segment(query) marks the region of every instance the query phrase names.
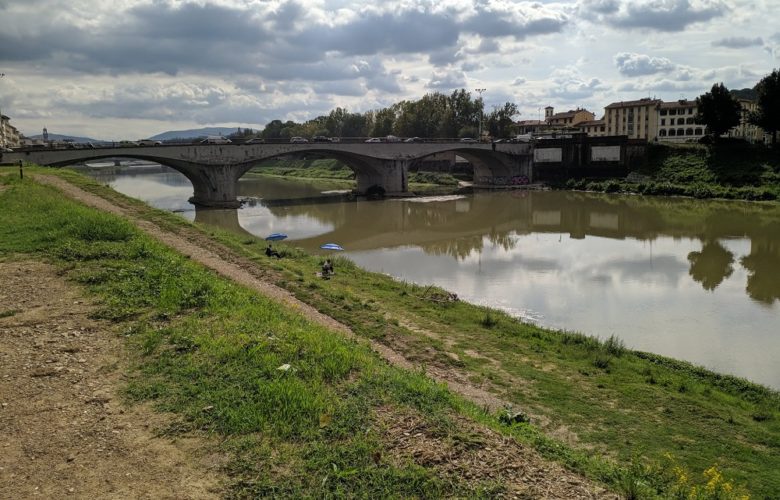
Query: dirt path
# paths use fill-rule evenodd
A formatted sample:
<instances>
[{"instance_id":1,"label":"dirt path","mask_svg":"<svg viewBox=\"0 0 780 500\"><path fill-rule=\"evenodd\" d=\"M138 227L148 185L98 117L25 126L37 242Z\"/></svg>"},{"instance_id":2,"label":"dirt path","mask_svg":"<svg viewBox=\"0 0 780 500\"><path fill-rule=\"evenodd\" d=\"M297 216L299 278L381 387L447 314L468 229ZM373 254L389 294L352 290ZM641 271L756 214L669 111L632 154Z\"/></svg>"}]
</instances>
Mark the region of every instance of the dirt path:
<instances>
[{"instance_id":1,"label":"dirt path","mask_svg":"<svg viewBox=\"0 0 780 500\"><path fill-rule=\"evenodd\" d=\"M132 207L116 205L99 196L87 192L55 176L36 175L36 180L54 186L70 197L87 205L122 216L156 239L222 275L236 282L286 304L297 310L311 320L359 341L369 343L372 349L390 363L403 368L412 369L417 367L397 352L382 344L356 337L348 327L297 299L287 291L263 279L262 272L249 260L236 255L196 231L187 231L182 235L163 230L151 222L142 220ZM516 459L521 455L525 480L518 476L519 486L530 477L536 477L534 492L542 493L542 498L616 498L599 487L542 458L532 450L515 445ZM486 391L468 384L460 374L438 367L424 367L429 377L448 385L450 389L481 406L493 409L504 408L505 402ZM480 458L489 465L491 452ZM506 457L494 456L494 460L506 461ZM540 479L546 477L550 480L544 484Z\"/></svg>"},{"instance_id":2,"label":"dirt path","mask_svg":"<svg viewBox=\"0 0 780 500\"><path fill-rule=\"evenodd\" d=\"M164 426L170 419L141 404L124 409L116 392L127 367L123 340L108 324L90 319L89 315L95 308L76 287L58 276L54 267L36 262L0 262L0 439L0 499L46 498L93 498L206 499L219 497L216 457L203 456L204 440L177 440L155 437L155 430Z\"/></svg>"}]
</instances>

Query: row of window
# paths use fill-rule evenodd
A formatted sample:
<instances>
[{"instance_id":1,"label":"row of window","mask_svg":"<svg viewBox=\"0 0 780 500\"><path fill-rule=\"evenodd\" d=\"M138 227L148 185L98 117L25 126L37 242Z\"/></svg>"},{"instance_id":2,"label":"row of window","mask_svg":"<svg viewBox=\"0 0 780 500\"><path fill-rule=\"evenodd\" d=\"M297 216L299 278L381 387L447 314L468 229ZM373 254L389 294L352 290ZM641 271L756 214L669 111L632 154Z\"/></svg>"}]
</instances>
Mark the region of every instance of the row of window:
<instances>
[{"instance_id":1,"label":"row of window","mask_svg":"<svg viewBox=\"0 0 780 500\"><path fill-rule=\"evenodd\" d=\"M695 108L682 108L678 109L675 108L671 109L660 109L660 116L675 115L694 114Z\"/></svg>"},{"instance_id":2,"label":"row of window","mask_svg":"<svg viewBox=\"0 0 780 500\"><path fill-rule=\"evenodd\" d=\"M689 128L685 129L681 128L668 130L664 129L659 130L659 137L676 136L698 136L703 135L703 129L699 127L697 128Z\"/></svg>"},{"instance_id":3,"label":"row of window","mask_svg":"<svg viewBox=\"0 0 780 500\"><path fill-rule=\"evenodd\" d=\"M686 124L690 125L695 123L695 121L693 117L689 117L687 118L677 118L676 120L676 124L678 125L682 125ZM660 121L660 125L662 126L666 125L666 119L661 119ZM676 119L672 118L669 121L669 125L675 125L675 120Z\"/></svg>"}]
</instances>

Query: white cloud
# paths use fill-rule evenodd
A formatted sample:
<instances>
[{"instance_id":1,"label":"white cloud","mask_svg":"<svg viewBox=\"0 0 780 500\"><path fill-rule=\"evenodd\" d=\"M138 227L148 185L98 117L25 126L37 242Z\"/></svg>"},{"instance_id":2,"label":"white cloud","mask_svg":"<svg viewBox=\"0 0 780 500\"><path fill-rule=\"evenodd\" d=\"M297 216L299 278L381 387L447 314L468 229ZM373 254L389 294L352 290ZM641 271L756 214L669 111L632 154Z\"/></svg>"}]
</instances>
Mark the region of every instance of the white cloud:
<instances>
[{"instance_id":1,"label":"white cloud","mask_svg":"<svg viewBox=\"0 0 780 500\"><path fill-rule=\"evenodd\" d=\"M621 74L631 77L667 72L672 70L676 67L669 59L649 56L648 55L624 52L620 52L614 56L614 62Z\"/></svg>"}]
</instances>

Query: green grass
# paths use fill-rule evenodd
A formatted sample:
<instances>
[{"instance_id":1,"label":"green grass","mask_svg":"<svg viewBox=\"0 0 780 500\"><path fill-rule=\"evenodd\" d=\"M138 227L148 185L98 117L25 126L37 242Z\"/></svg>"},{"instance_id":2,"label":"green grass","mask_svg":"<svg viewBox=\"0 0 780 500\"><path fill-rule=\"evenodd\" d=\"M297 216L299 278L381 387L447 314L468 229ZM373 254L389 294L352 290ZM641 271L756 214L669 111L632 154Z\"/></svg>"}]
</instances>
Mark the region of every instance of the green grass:
<instances>
[{"instance_id":1,"label":"green grass","mask_svg":"<svg viewBox=\"0 0 780 500\"><path fill-rule=\"evenodd\" d=\"M621 179L594 180L590 179L570 179L560 187L613 193L620 192L653 195L675 195L699 198L713 198L755 200L780 200L780 150L774 150L763 147L735 144L724 144L708 147L700 145L652 145L648 145L648 156L646 164L633 167L635 172L646 177L644 181L632 182Z\"/></svg>"},{"instance_id":2,"label":"green grass","mask_svg":"<svg viewBox=\"0 0 780 500\"><path fill-rule=\"evenodd\" d=\"M310 179L324 179L346 181L354 181L355 175L351 169L339 161L332 159L309 159L307 160L269 160L252 169L251 173L284 177ZM454 187L458 187L458 180L449 174L433 172L412 172L409 176L409 183L414 186L415 190L426 190L427 185Z\"/></svg>"},{"instance_id":3,"label":"green grass","mask_svg":"<svg viewBox=\"0 0 780 500\"><path fill-rule=\"evenodd\" d=\"M459 399L418 373L406 373L386 366L360 343L351 342L307 322L286 309L219 278L140 235L124 221L79 206L32 182L3 179L10 186L0 196L0 255L32 254L58 262L70 276L102 299L99 315L119 323L138 352L138 371L127 389L130 398L154 401L159 408L179 414L183 420L172 432L201 429L222 435L233 459L229 466L235 496L496 496L495 483L466 483L408 463L402 466L372 459L383 450L382 435L373 424L372 411L379 406L417 412L433 427L460 412L574 469L623 491L641 490L647 496L670 493L677 479L662 467L668 453L696 479L716 463L725 476L749 487L757 497L780 491L780 396L775 392L737 378L715 374L683 362L626 349L617 335L602 341L576 333L549 331L518 322L503 313L463 303L425 300L423 296L444 294L360 270L346 258L336 260L337 278L324 282L313 277L321 259L280 243L285 259L267 260L260 245L248 245L246 239L211 229L207 231L233 250L254 260L267 276L315 307L349 325L358 335L392 344L415 362L455 368L531 416L532 424L502 424L499 418ZM170 231L191 231L189 224L170 214L147 208L73 173L62 173L69 181L131 207ZM105 228L86 230L94 222ZM416 324L415 332L401 325ZM419 331L435 332L433 339ZM456 428L444 434L453 438Z\"/></svg>"}]
</instances>

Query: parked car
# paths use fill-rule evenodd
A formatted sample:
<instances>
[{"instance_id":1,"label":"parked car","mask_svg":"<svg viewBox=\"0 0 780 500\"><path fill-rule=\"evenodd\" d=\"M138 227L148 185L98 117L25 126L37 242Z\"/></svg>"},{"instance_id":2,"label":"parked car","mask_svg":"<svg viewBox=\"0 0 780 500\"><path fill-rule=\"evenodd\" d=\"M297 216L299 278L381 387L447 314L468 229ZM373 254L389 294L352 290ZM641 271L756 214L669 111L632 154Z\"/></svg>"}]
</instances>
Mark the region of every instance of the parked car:
<instances>
[{"instance_id":1,"label":"parked car","mask_svg":"<svg viewBox=\"0 0 780 500\"><path fill-rule=\"evenodd\" d=\"M313 136L312 138L312 142L317 142L321 143L332 142L332 141L329 137L323 136Z\"/></svg>"},{"instance_id":2,"label":"parked car","mask_svg":"<svg viewBox=\"0 0 780 500\"><path fill-rule=\"evenodd\" d=\"M295 136L290 138L290 143L307 143L309 142L306 138Z\"/></svg>"},{"instance_id":3,"label":"parked car","mask_svg":"<svg viewBox=\"0 0 780 500\"><path fill-rule=\"evenodd\" d=\"M231 140L223 136L209 136L207 137L199 143L204 144L231 144L232 142Z\"/></svg>"},{"instance_id":4,"label":"parked car","mask_svg":"<svg viewBox=\"0 0 780 500\"><path fill-rule=\"evenodd\" d=\"M142 146L155 146L162 145L162 142L157 140L147 139L143 139L136 142L139 144L137 145Z\"/></svg>"},{"instance_id":5,"label":"parked car","mask_svg":"<svg viewBox=\"0 0 780 500\"><path fill-rule=\"evenodd\" d=\"M379 143L383 142L381 138L376 137L374 138L370 138L364 141L364 142L369 143Z\"/></svg>"},{"instance_id":6,"label":"parked car","mask_svg":"<svg viewBox=\"0 0 780 500\"><path fill-rule=\"evenodd\" d=\"M461 138L459 142L464 143L476 143L478 142L476 139L468 137L463 137L465 138Z\"/></svg>"},{"instance_id":7,"label":"parked car","mask_svg":"<svg viewBox=\"0 0 780 500\"><path fill-rule=\"evenodd\" d=\"M389 135L385 137L385 141L389 143L393 142L393 143L397 142L401 142L401 139L398 137L393 135Z\"/></svg>"}]
</instances>

